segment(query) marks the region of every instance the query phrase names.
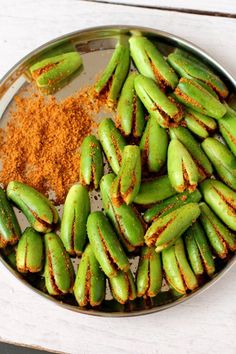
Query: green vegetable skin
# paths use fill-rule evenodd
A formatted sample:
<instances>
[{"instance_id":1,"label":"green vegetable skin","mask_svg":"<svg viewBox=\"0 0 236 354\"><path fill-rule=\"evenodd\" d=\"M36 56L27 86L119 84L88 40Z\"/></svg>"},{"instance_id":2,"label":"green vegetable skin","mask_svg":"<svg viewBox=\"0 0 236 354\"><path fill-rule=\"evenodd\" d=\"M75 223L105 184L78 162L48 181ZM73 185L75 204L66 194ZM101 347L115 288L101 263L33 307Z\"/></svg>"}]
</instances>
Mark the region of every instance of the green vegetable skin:
<instances>
[{"instance_id":1,"label":"green vegetable skin","mask_svg":"<svg viewBox=\"0 0 236 354\"><path fill-rule=\"evenodd\" d=\"M202 146L203 149L215 168L221 180L225 183L231 188L235 190L236 188L236 159L233 154L229 151L225 145L216 139L209 137L203 141Z\"/></svg>"},{"instance_id":2,"label":"green vegetable skin","mask_svg":"<svg viewBox=\"0 0 236 354\"><path fill-rule=\"evenodd\" d=\"M68 79L74 75L82 65L82 59L78 52L67 52L69 53L60 54L52 57L46 58L34 64L30 68L30 72L32 77L36 82L37 86L44 92L49 94L52 92L57 90L60 86L64 86L63 83L66 83Z\"/></svg>"},{"instance_id":3,"label":"green vegetable skin","mask_svg":"<svg viewBox=\"0 0 236 354\"><path fill-rule=\"evenodd\" d=\"M140 150L138 146L132 145L126 145L123 151L122 157L122 161L120 169L118 174L116 178L114 179L111 190L111 196L114 203L119 206L125 203L129 205L133 202L138 193L140 188L141 178L141 161Z\"/></svg>"},{"instance_id":4,"label":"green vegetable skin","mask_svg":"<svg viewBox=\"0 0 236 354\"><path fill-rule=\"evenodd\" d=\"M74 287L74 294L77 301L80 306L85 306L89 304L92 306L98 306L103 300L105 296L105 276L100 267L98 262L93 253L91 245L88 245L85 250L78 268L75 282Z\"/></svg>"},{"instance_id":5,"label":"green vegetable skin","mask_svg":"<svg viewBox=\"0 0 236 354\"><path fill-rule=\"evenodd\" d=\"M190 57L181 51L177 52L175 51L168 56L168 61L171 66L175 69L180 76L187 78L193 78L198 79L200 83L203 83L211 89L215 90L221 97L225 98L228 94L228 90L227 88L220 78L216 75L208 68L202 65L202 63L198 62L196 59L194 60Z\"/></svg>"},{"instance_id":6,"label":"green vegetable skin","mask_svg":"<svg viewBox=\"0 0 236 354\"><path fill-rule=\"evenodd\" d=\"M98 261L102 269L106 275L110 278L117 276L119 270L127 272L130 267L128 259L112 227L107 219L102 212L93 212L88 216L87 227L88 237L93 250L94 254Z\"/></svg>"},{"instance_id":7,"label":"green vegetable skin","mask_svg":"<svg viewBox=\"0 0 236 354\"><path fill-rule=\"evenodd\" d=\"M134 81L138 74L133 72L128 77L125 82L121 92L117 107L117 112L116 125L124 136L128 136L133 135L134 138L139 138L142 134L145 124L145 115L142 103L136 93L134 87Z\"/></svg>"},{"instance_id":8,"label":"green vegetable skin","mask_svg":"<svg viewBox=\"0 0 236 354\"><path fill-rule=\"evenodd\" d=\"M167 156L168 140L168 135L165 129L160 126L154 116L150 116L147 123L146 127L140 142L140 149L142 153L142 161L145 169L146 165L150 172L158 172L161 168L165 164Z\"/></svg>"},{"instance_id":9,"label":"green vegetable skin","mask_svg":"<svg viewBox=\"0 0 236 354\"><path fill-rule=\"evenodd\" d=\"M101 77L95 85L95 90L98 94L107 87L110 79L111 79L111 83L109 87L108 96L108 104L112 106L117 100L124 81L126 77L129 70L130 63L129 48L129 44L127 40L126 36L122 36L117 44L112 56L110 60Z\"/></svg>"},{"instance_id":10,"label":"green vegetable skin","mask_svg":"<svg viewBox=\"0 0 236 354\"><path fill-rule=\"evenodd\" d=\"M161 89L154 80L138 74L134 81L135 90L140 99L150 115L156 118L156 119L161 126L165 128L172 126L176 126L182 120L183 116L183 110L180 104L177 103L172 97L168 97Z\"/></svg>"},{"instance_id":11,"label":"green vegetable skin","mask_svg":"<svg viewBox=\"0 0 236 354\"><path fill-rule=\"evenodd\" d=\"M152 222L153 221L157 218L161 216L163 216L173 211L186 204L191 203L196 203L200 201L202 197L201 194L197 188L194 192L192 192L186 191L182 193L178 193L178 194L172 197L168 198L163 201L159 203L158 203L149 209L145 211L144 216L144 220L148 223Z\"/></svg>"},{"instance_id":12,"label":"green vegetable skin","mask_svg":"<svg viewBox=\"0 0 236 354\"><path fill-rule=\"evenodd\" d=\"M168 177L169 176L165 175L154 179L153 180L141 183L140 187L139 192L134 201L136 204L145 205L149 205L163 200L167 198L176 194L177 193L173 187L172 187Z\"/></svg>"},{"instance_id":13,"label":"green vegetable skin","mask_svg":"<svg viewBox=\"0 0 236 354\"><path fill-rule=\"evenodd\" d=\"M122 35L103 73L95 85L96 94L107 92L107 106L117 107L115 124L111 118L104 118L98 126L98 137L89 134L82 142L78 183L72 186L67 195L63 212L60 238L55 232L60 222L57 210L51 201L33 188L17 181L9 182L6 193L0 188L0 248L7 259L18 271L30 277L37 277L37 273L44 276L46 291L53 296L62 296L73 293L79 306L97 307L105 300L106 277L113 297L122 309L132 309L132 301L139 297L152 298L160 296L164 277L173 293L181 295L197 289L203 274L212 277L216 272L215 258L225 259L236 250L236 113L223 100L229 92L222 80L205 65L188 53L178 49L164 58L153 43L145 37ZM68 52L44 58L30 67L31 74L40 89L53 89L77 71L82 64L81 56L76 52ZM104 211L90 211L90 190L100 188ZM30 225L22 234L12 207L12 202L25 214ZM138 267L134 278L129 258L139 256ZM75 276L70 256L82 256ZM113 173L104 174L103 152ZM211 136L218 128L227 146ZM138 72L129 73L131 57ZM156 299L148 299L148 301L155 303Z\"/></svg>"},{"instance_id":14,"label":"green vegetable skin","mask_svg":"<svg viewBox=\"0 0 236 354\"><path fill-rule=\"evenodd\" d=\"M102 120L99 126L98 130L98 134L102 147L110 166L115 174L118 174L121 164L123 151L125 146L126 146L126 142L124 138L120 132L115 126L114 122L109 118Z\"/></svg>"},{"instance_id":15,"label":"green vegetable skin","mask_svg":"<svg viewBox=\"0 0 236 354\"><path fill-rule=\"evenodd\" d=\"M198 168L199 176L199 181L201 181L207 177L211 176L213 172L213 169L211 163L202 149L199 143L190 132L188 129L181 126L178 126L180 127L170 129L170 135L171 139L178 139L186 148L192 157L196 164Z\"/></svg>"},{"instance_id":16,"label":"green vegetable skin","mask_svg":"<svg viewBox=\"0 0 236 354\"><path fill-rule=\"evenodd\" d=\"M178 82L178 78L175 72L169 65L162 55L158 50L153 43L146 38L141 36L134 36L129 39L130 45L130 50L132 58L138 70L141 74L158 82L158 83L162 88L169 87L173 89L175 88Z\"/></svg>"},{"instance_id":17,"label":"green vegetable skin","mask_svg":"<svg viewBox=\"0 0 236 354\"><path fill-rule=\"evenodd\" d=\"M181 78L178 85L175 90L174 93L175 98L188 107L192 108L201 113L214 118L219 119L223 117L226 112L225 106L213 95L195 80L191 79Z\"/></svg>"},{"instance_id":18,"label":"green vegetable skin","mask_svg":"<svg viewBox=\"0 0 236 354\"><path fill-rule=\"evenodd\" d=\"M44 236L45 246L45 264L44 273L46 289L50 295L57 295L66 294L72 292L73 287L74 283L74 270L69 256L64 247L62 242L60 238L57 234L53 233L48 233Z\"/></svg>"},{"instance_id":19,"label":"green vegetable skin","mask_svg":"<svg viewBox=\"0 0 236 354\"><path fill-rule=\"evenodd\" d=\"M192 109L186 107L185 112L184 119L187 125L187 128L195 134L201 138L207 138L209 135L214 133L217 128L217 124L215 120Z\"/></svg>"},{"instance_id":20,"label":"green vegetable skin","mask_svg":"<svg viewBox=\"0 0 236 354\"><path fill-rule=\"evenodd\" d=\"M152 297L157 295L161 289L163 276L162 271L161 257L160 254L156 253L154 247L150 247L144 246L141 251L137 273L137 297L144 296Z\"/></svg>"},{"instance_id":21,"label":"green vegetable skin","mask_svg":"<svg viewBox=\"0 0 236 354\"><path fill-rule=\"evenodd\" d=\"M43 195L39 192L33 188L25 184L15 181L13 181L8 184L7 190L7 194L8 198L14 202L17 207L21 209L27 218L32 227L37 231L46 233L52 231L57 225L59 221L59 218L57 210L51 202Z\"/></svg>"},{"instance_id":22,"label":"green vegetable skin","mask_svg":"<svg viewBox=\"0 0 236 354\"><path fill-rule=\"evenodd\" d=\"M236 231L236 192L235 192L223 183L221 181L208 179L202 183L200 188L204 198L207 203L218 216L228 227L234 231Z\"/></svg>"},{"instance_id":23,"label":"green vegetable skin","mask_svg":"<svg viewBox=\"0 0 236 354\"><path fill-rule=\"evenodd\" d=\"M133 275L130 270L128 272L124 272L120 271L119 272L116 276L109 279L110 286L113 296L119 303L123 304L129 300L134 300L136 297L136 289L135 282L133 276Z\"/></svg>"},{"instance_id":24,"label":"green vegetable skin","mask_svg":"<svg viewBox=\"0 0 236 354\"><path fill-rule=\"evenodd\" d=\"M104 210L114 227L122 243L129 252L134 251L136 247L143 245L144 241L144 225L141 216L131 205L127 205L124 203L121 205L117 206L112 202L111 193L111 187L113 182L115 178L115 175L111 173L111 174L104 175L102 179L101 178L100 188Z\"/></svg>"},{"instance_id":25,"label":"green vegetable skin","mask_svg":"<svg viewBox=\"0 0 236 354\"><path fill-rule=\"evenodd\" d=\"M200 203L200 207L201 213L199 219L204 229L208 239L211 245L215 252L219 257L223 259L227 257L229 250L234 251L236 250L236 240L235 236L220 220L207 205L206 203Z\"/></svg>"},{"instance_id":26,"label":"green vegetable skin","mask_svg":"<svg viewBox=\"0 0 236 354\"><path fill-rule=\"evenodd\" d=\"M172 185L177 192L182 192L187 189L190 191L192 191L196 189L198 182L198 170L196 165L190 154L183 144L177 139L172 139L169 145L168 150L168 159L167 166L169 179Z\"/></svg>"},{"instance_id":27,"label":"green vegetable skin","mask_svg":"<svg viewBox=\"0 0 236 354\"><path fill-rule=\"evenodd\" d=\"M81 147L80 168L80 180L81 184L98 189L100 180L103 175L103 162L102 151L100 143L95 136L89 135L84 139Z\"/></svg>"},{"instance_id":28,"label":"green vegetable skin","mask_svg":"<svg viewBox=\"0 0 236 354\"><path fill-rule=\"evenodd\" d=\"M29 272L33 273L41 271L43 266L43 244L42 235L41 235L31 227L27 227L19 241L17 248L16 255L16 263L18 271L22 273L26 273Z\"/></svg>"},{"instance_id":29,"label":"green vegetable skin","mask_svg":"<svg viewBox=\"0 0 236 354\"><path fill-rule=\"evenodd\" d=\"M162 258L163 266L166 276L166 278L171 288L172 288L180 294L185 294L187 289L191 290L195 290L198 286L198 282L196 277L191 268L186 257L183 240L179 238L174 245L167 249L163 250L162 254Z\"/></svg>"},{"instance_id":30,"label":"green vegetable skin","mask_svg":"<svg viewBox=\"0 0 236 354\"><path fill-rule=\"evenodd\" d=\"M205 270L210 277L215 271L215 267L212 253L210 248L205 234L199 222L196 222L186 231L184 241L185 239L186 249L190 263L194 272L197 276L203 274Z\"/></svg>"},{"instance_id":31,"label":"green vegetable skin","mask_svg":"<svg viewBox=\"0 0 236 354\"><path fill-rule=\"evenodd\" d=\"M226 114L218 121L219 129L222 135L233 154L236 156L236 112L228 106L225 103L226 110Z\"/></svg>"},{"instance_id":32,"label":"green vegetable skin","mask_svg":"<svg viewBox=\"0 0 236 354\"><path fill-rule=\"evenodd\" d=\"M0 248L4 248L8 245L12 245L16 244L19 239L21 235L21 231L16 217L13 209L8 199L4 190L0 188Z\"/></svg>"},{"instance_id":33,"label":"green vegetable skin","mask_svg":"<svg viewBox=\"0 0 236 354\"><path fill-rule=\"evenodd\" d=\"M90 212L90 202L89 195L87 189L83 186L79 184L74 184L70 189L67 195L64 206L61 224L61 238L66 249L69 254L73 256L82 254L87 239L86 226L88 216Z\"/></svg>"},{"instance_id":34,"label":"green vegetable skin","mask_svg":"<svg viewBox=\"0 0 236 354\"><path fill-rule=\"evenodd\" d=\"M145 241L148 246L156 246L156 251L160 252L164 249L168 248L175 243L175 242L187 229L197 219L200 214L200 210L197 203L189 203L173 211L166 215L161 217L154 221L148 229L145 235Z\"/></svg>"}]
</instances>

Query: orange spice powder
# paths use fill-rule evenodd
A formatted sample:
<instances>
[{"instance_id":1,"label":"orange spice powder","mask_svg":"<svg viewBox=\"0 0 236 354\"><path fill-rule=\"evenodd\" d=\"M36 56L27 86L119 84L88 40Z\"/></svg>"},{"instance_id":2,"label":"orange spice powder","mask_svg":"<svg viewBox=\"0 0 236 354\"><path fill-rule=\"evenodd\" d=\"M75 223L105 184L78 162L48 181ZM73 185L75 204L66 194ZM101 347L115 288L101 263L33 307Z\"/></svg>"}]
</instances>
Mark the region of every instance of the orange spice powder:
<instances>
[{"instance_id":1,"label":"orange spice powder","mask_svg":"<svg viewBox=\"0 0 236 354\"><path fill-rule=\"evenodd\" d=\"M0 138L0 159L2 163L2 170L0 173L0 181L5 187L11 180L15 180L23 182L35 188L47 196L50 190L55 193L55 204L63 203L66 195L71 185L79 181L79 149L84 137L88 135L96 125L94 118L104 104L104 100L97 98L92 88L86 88L58 103L54 96L44 97L39 94L33 94L29 97L15 97L16 109L10 112L10 119L6 129L1 131Z\"/></svg>"}]
</instances>

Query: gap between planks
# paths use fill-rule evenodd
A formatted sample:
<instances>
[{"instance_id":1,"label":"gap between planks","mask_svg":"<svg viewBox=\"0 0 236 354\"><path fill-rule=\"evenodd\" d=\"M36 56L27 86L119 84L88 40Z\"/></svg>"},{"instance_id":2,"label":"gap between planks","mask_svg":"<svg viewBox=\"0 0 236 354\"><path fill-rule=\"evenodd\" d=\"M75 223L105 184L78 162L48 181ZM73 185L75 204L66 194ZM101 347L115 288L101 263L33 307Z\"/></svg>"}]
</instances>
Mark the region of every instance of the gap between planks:
<instances>
[{"instance_id":1,"label":"gap between planks","mask_svg":"<svg viewBox=\"0 0 236 354\"><path fill-rule=\"evenodd\" d=\"M217 11L201 10L194 9L180 8L174 8L166 6L158 6L143 4L139 4L125 3L127 2L122 3L114 1L110 2L109 0L83 0L86 2L97 3L113 5L128 7L140 8L166 11L173 12L178 12L182 13L199 15L204 16L210 16L227 18L231 18L236 19L236 13L221 12Z\"/></svg>"}]
</instances>

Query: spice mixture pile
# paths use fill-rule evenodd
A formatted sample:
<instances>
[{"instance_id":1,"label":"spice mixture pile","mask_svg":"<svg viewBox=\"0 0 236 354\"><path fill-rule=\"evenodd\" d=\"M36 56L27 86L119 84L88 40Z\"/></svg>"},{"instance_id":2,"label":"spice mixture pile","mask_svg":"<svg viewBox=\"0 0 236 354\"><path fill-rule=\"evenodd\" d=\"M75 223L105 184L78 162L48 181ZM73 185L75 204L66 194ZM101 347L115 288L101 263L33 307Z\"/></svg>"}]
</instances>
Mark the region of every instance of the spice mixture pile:
<instances>
[{"instance_id":1,"label":"spice mixture pile","mask_svg":"<svg viewBox=\"0 0 236 354\"><path fill-rule=\"evenodd\" d=\"M1 131L0 152L0 158L2 165L2 169L0 173L0 180L5 187L9 181L15 180L23 182L35 188L47 196L51 189L56 195L55 204L62 204L71 185L79 180L79 149L84 137L89 134L96 125L94 118L95 114L98 113L105 101L97 98L92 88L87 88L80 91L75 95L67 98L59 103L53 96L48 97L44 97L39 94L33 94L29 97L15 97L16 109L10 112L10 120L6 129Z\"/></svg>"}]
</instances>

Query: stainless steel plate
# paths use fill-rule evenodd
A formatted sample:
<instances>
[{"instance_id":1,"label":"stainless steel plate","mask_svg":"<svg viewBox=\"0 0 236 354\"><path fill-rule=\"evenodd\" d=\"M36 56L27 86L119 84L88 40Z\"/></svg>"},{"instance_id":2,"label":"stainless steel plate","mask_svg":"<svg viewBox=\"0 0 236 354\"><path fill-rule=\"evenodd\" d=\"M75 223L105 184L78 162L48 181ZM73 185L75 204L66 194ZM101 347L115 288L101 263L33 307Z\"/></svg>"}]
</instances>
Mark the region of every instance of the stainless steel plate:
<instances>
[{"instance_id":1,"label":"stainless steel plate","mask_svg":"<svg viewBox=\"0 0 236 354\"><path fill-rule=\"evenodd\" d=\"M88 84L92 84L96 76L105 67L107 62L120 34L130 35L135 32L139 32L148 37L159 45L157 46L165 56L176 47L182 48L190 52L205 62L214 69L227 85L231 94L229 100L234 103L236 88L236 82L232 76L218 63L207 54L189 42L170 34L160 31L148 28L116 26L114 27L98 27L72 33L54 40L37 49L24 58L11 69L0 82L0 113L1 117L0 126L4 127L8 120L9 109L14 107L13 96L22 94L22 88L30 88L30 84L26 79L25 74L29 65L40 57L48 55L52 49L57 49L62 52L68 51L71 46L75 46L78 51L82 55L84 66L82 73L56 94L57 99L61 99L72 94L77 90ZM27 286L40 295L61 306L70 310L87 314L102 316L132 316L146 314L163 310L187 300L198 294L216 282L236 261L236 255L231 255L226 261L217 260L216 267L217 271L213 279L205 279L198 290L183 297L179 298L173 295L169 290L167 285L163 282L162 292L152 299L138 299L125 305L121 305L111 299L108 290L106 299L101 306L95 309L78 307L72 295L63 297L54 298L46 294L43 290L43 277L40 282L38 277L32 276L24 277L15 271L6 261L0 253L0 260L10 272ZM92 194L92 209L98 209L101 207L99 199ZM26 221L22 214L17 213L23 230L26 225ZM133 271L136 268L137 260L135 258L131 260ZM75 267L79 260L75 260ZM98 119L105 114L101 113Z\"/></svg>"}]
</instances>

